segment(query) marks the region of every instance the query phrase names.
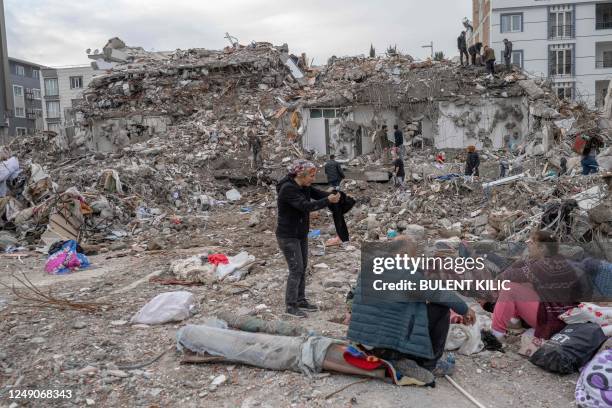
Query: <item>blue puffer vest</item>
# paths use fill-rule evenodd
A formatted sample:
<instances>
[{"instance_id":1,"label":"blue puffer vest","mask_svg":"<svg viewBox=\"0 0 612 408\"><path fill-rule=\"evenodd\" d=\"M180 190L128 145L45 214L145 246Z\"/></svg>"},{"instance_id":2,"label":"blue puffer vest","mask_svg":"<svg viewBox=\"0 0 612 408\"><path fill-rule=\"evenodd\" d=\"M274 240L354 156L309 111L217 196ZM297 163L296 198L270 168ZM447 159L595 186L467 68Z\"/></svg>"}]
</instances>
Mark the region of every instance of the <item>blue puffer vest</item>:
<instances>
[{"instance_id":1,"label":"blue puffer vest","mask_svg":"<svg viewBox=\"0 0 612 408\"><path fill-rule=\"evenodd\" d=\"M390 349L416 357L428 359L434 358L429 333L427 307L425 302L397 302L380 304L376 303L364 303L361 294L360 283L355 286L355 294L352 306L352 314L348 332L348 337L351 341L372 347Z\"/></svg>"}]
</instances>

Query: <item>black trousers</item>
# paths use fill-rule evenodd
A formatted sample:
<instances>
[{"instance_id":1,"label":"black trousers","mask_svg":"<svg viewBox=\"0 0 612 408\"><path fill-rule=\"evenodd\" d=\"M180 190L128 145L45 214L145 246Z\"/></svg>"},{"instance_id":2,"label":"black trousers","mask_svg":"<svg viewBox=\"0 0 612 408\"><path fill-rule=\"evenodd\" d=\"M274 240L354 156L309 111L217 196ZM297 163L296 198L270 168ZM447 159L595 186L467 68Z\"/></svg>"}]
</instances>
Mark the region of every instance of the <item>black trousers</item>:
<instances>
[{"instance_id":1,"label":"black trousers","mask_svg":"<svg viewBox=\"0 0 612 408\"><path fill-rule=\"evenodd\" d=\"M450 309L445 306L431 303L427 305L427 310L429 322L429 334L432 346L433 354L433 359L426 359L412 356L389 349L374 349L373 352L377 357L389 360L397 360L403 358L407 358L413 360L422 367L432 371L436 366L436 364L443 354L448 333L450 326Z\"/></svg>"},{"instance_id":2,"label":"black trousers","mask_svg":"<svg viewBox=\"0 0 612 408\"><path fill-rule=\"evenodd\" d=\"M464 65L464 54L465 56L465 64L468 65L469 65L469 57L467 49L460 49L460 57L461 65Z\"/></svg>"},{"instance_id":3,"label":"black trousers","mask_svg":"<svg viewBox=\"0 0 612 408\"><path fill-rule=\"evenodd\" d=\"M496 74L495 73L495 60L491 60L486 62L487 72L488 72L492 75Z\"/></svg>"},{"instance_id":4,"label":"black trousers","mask_svg":"<svg viewBox=\"0 0 612 408\"><path fill-rule=\"evenodd\" d=\"M476 64L476 54L474 53L475 54L470 54L472 63L473 66L477 65Z\"/></svg>"},{"instance_id":5,"label":"black trousers","mask_svg":"<svg viewBox=\"0 0 612 408\"><path fill-rule=\"evenodd\" d=\"M277 237L278 244L287 262L289 271L286 287L285 302L287 306L294 306L298 303L306 300L305 293L305 274L307 266L308 256L308 241L307 237L302 239L292 238L283 238Z\"/></svg>"},{"instance_id":6,"label":"black trousers","mask_svg":"<svg viewBox=\"0 0 612 408\"><path fill-rule=\"evenodd\" d=\"M342 242L349 242L349 235L348 228L346 224L345 219L339 204L330 204L329 207L331 211L336 231L338 235Z\"/></svg>"}]
</instances>

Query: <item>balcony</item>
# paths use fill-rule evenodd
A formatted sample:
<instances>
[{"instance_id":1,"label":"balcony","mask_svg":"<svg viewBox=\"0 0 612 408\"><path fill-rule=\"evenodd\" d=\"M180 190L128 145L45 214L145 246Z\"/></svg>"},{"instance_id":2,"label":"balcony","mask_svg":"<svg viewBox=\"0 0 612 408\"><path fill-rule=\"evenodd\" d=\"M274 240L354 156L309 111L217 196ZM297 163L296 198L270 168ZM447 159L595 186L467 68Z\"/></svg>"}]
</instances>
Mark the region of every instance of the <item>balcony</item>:
<instances>
[{"instance_id":1,"label":"balcony","mask_svg":"<svg viewBox=\"0 0 612 408\"><path fill-rule=\"evenodd\" d=\"M573 72L572 65L573 64L553 64L552 66L551 64L549 75L552 76L571 76Z\"/></svg>"},{"instance_id":2,"label":"balcony","mask_svg":"<svg viewBox=\"0 0 612 408\"><path fill-rule=\"evenodd\" d=\"M549 29L549 40L566 39L575 38L575 25L551 25Z\"/></svg>"},{"instance_id":3,"label":"balcony","mask_svg":"<svg viewBox=\"0 0 612 408\"><path fill-rule=\"evenodd\" d=\"M608 3L601 3L596 5L596 30L603 30L612 29L612 2Z\"/></svg>"}]
</instances>

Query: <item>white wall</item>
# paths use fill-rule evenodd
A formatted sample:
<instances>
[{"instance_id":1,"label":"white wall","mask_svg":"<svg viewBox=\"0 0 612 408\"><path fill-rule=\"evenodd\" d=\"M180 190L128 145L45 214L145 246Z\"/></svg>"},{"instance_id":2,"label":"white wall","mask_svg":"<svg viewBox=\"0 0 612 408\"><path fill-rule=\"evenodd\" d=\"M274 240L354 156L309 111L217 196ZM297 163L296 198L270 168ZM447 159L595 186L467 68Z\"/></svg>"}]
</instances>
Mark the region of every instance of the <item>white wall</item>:
<instances>
[{"instance_id":1,"label":"white wall","mask_svg":"<svg viewBox=\"0 0 612 408\"><path fill-rule=\"evenodd\" d=\"M504 136L518 133L518 140L522 140L528 132L528 102L522 98L497 98L482 100L476 106L469 104L457 105L451 102L439 102L440 113L437 124L437 132L434 136L434 143L436 148L464 148L469 145L474 145L480 149L483 145L483 141L478 138L478 133L484 133L490 138L494 149L504 148ZM520 121L509 112L511 107L517 107L524 117ZM458 126L456 122L457 117L467 119L468 125ZM507 119L496 119L497 112L508 113ZM509 131L505 126L509 123L515 123L516 127ZM479 112L480 118L476 121ZM471 137L470 133L476 135Z\"/></svg>"},{"instance_id":2,"label":"white wall","mask_svg":"<svg viewBox=\"0 0 612 408\"><path fill-rule=\"evenodd\" d=\"M547 1L543 4L537 4L532 0L493 0L491 23L491 37L490 42L495 50L498 64L502 62L503 39L507 38L512 41L514 50L524 50L524 68L530 75L548 77L548 46L552 44L575 44L575 77L561 78L555 78L552 82L575 82L576 94L577 98L586 102L592 106L595 104L595 81L609 79L612 75L612 68L596 68L596 42L612 41L612 29L606 30L596 30L596 2L587 0L579 0L572 2L552 0ZM563 40L548 40L548 6L564 4L575 4L575 38ZM501 13L523 12L523 32L515 33L501 33L500 20Z\"/></svg>"}]
</instances>

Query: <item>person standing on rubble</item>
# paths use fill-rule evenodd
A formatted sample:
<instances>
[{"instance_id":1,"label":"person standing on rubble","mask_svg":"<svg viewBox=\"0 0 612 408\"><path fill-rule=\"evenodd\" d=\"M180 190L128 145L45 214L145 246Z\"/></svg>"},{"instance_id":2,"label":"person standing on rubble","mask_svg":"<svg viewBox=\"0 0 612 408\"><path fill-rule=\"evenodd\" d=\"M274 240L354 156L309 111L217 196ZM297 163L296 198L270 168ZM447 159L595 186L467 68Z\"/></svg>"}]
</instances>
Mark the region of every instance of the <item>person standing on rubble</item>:
<instances>
[{"instance_id":1,"label":"person standing on rubble","mask_svg":"<svg viewBox=\"0 0 612 408\"><path fill-rule=\"evenodd\" d=\"M504 45L504 51L503 55L505 64L506 66L506 70L510 71L511 69L511 64L513 45L508 39L503 39Z\"/></svg>"},{"instance_id":2,"label":"person standing on rubble","mask_svg":"<svg viewBox=\"0 0 612 408\"><path fill-rule=\"evenodd\" d=\"M328 184L335 188L340 186L341 181L345 178L345 175L340 164L335 159L335 155L332 154L327 162L325 163L324 170L327 178Z\"/></svg>"},{"instance_id":3,"label":"person standing on rubble","mask_svg":"<svg viewBox=\"0 0 612 408\"><path fill-rule=\"evenodd\" d=\"M257 134L256 136L255 132L250 128L247 134L249 148L252 154L252 165L255 169L259 169L263 165L263 161L261 157L262 143L261 139Z\"/></svg>"},{"instance_id":4,"label":"person standing on rubble","mask_svg":"<svg viewBox=\"0 0 612 408\"><path fill-rule=\"evenodd\" d=\"M460 53L460 57L461 65L464 66L464 55L465 57L465 65L469 65L469 59L467 46L466 33L465 31L462 31L460 35L457 39L457 43L458 49Z\"/></svg>"},{"instance_id":5,"label":"person standing on rubble","mask_svg":"<svg viewBox=\"0 0 612 408\"><path fill-rule=\"evenodd\" d=\"M317 170L314 164L306 160L297 160L290 166L288 175L279 181L276 188L278 194L277 201L278 218L276 232L278 244L285 257L289 270L285 294L286 312L297 317L306 317L306 313L302 309L313 311L318 308L308 302L305 295L306 271L308 256L308 235L310 227L309 217L310 213L324 208L330 204L337 204L340 200L340 194L324 192L311 186L315 179Z\"/></svg>"},{"instance_id":6,"label":"person standing on rubble","mask_svg":"<svg viewBox=\"0 0 612 408\"><path fill-rule=\"evenodd\" d=\"M477 62L477 55L480 59L480 55L482 48L483 44L480 42L478 42L473 45L472 45L468 48L468 52L471 58L472 66L481 65L480 61Z\"/></svg>"},{"instance_id":7,"label":"person standing on rubble","mask_svg":"<svg viewBox=\"0 0 612 408\"><path fill-rule=\"evenodd\" d=\"M494 49L485 44L483 57L487 70L487 72L492 75L496 74L495 73L495 54Z\"/></svg>"},{"instance_id":8,"label":"person standing on rubble","mask_svg":"<svg viewBox=\"0 0 612 408\"><path fill-rule=\"evenodd\" d=\"M403 132L400 130L398 124L394 125L394 145L396 153L403 159L405 156L405 152L404 139Z\"/></svg>"},{"instance_id":9,"label":"person standing on rubble","mask_svg":"<svg viewBox=\"0 0 612 408\"><path fill-rule=\"evenodd\" d=\"M480 160L478 152L476 150L476 146L470 145L467 149L468 154L467 155L465 171L465 176L474 176L479 177L479 170Z\"/></svg>"},{"instance_id":10,"label":"person standing on rubble","mask_svg":"<svg viewBox=\"0 0 612 408\"><path fill-rule=\"evenodd\" d=\"M405 172L403 158L394 153L394 159L393 164L394 168L393 173L395 182L395 186L402 189L404 188Z\"/></svg>"}]
</instances>

